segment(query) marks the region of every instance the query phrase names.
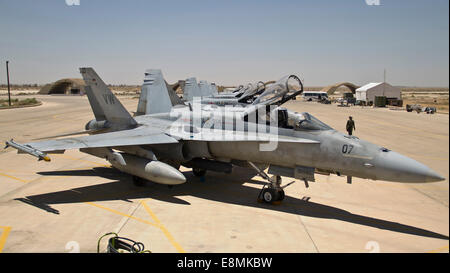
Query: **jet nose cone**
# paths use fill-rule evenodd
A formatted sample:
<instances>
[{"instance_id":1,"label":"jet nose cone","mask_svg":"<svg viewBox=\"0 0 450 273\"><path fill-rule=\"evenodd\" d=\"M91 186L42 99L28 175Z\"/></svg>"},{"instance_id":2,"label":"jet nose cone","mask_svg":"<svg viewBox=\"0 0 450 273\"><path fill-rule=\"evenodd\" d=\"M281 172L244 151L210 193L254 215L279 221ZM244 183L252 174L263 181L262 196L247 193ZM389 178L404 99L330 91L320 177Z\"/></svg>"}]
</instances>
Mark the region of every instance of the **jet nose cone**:
<instances>
[{"instance_id":1,"label":"jet nose cone","mask_svg":"<svg viewBox=\"0 0 450 273\"><path fill-rule=\"evenodd\" d=\"M380 155L376 158L377 176L380 176L380 179L384 179L390 181L413 183L436 182L441 181L446 179L425 165L412 159L392 151L387 152L380 152Z\"/></svg>"},{"instance_id":2,"label":"jet nose cone","mask_svg":"<svg viewBox=\"0 0 450 273\"><path fill-rule=\"evenodd\" d=\"M435 172L431 170L431 174L430 172L427 176L427 182L437 182L445 180L445 177L442 176L436 172Z\"/></svg>"}]
</instances>

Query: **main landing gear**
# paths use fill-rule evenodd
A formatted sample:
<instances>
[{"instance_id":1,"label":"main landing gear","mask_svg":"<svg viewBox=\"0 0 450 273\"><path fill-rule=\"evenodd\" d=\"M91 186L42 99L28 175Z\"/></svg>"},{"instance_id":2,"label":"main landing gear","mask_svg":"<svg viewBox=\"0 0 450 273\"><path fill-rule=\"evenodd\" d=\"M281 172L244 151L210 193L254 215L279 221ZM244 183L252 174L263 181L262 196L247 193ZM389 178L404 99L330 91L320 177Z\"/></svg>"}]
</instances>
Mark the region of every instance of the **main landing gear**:
<instances>
[{"instance_id":1,"label":"main landing gear","mask_svg":"<svg viewBox=\"0 0 450 273\"><path fill-rule=\"evenodd\" d=\"M291 184L291 182L285 186L281 187L282 178L278 175L270 177L256 166L253 162L248 162L258 173L262 178L268 181L268 184L264 185L258 196L258 202L262 202L272 204L280 204L283 199L284 201L285 195L283 188Z\"/></svg>"},{"instance_id":2,"label":"main landing gear","mask_svg":"<svg viewBox=\"0 0 450 273\"><path fill-rule=\"evenodd\" d=\"M146 183L153 182L148 180L147 180L138 176L133 175L132 178L134 186L139 187L144 187L148 184ZM173 187L173 185L167 185L169 189L172 189Z\"/></svg>"},{"instance_id":3,"label":"main landing gear","mask_svg":"<svg viewBox=\"0 0 450 273\"><path fill-rule=\"evenodd\" d=\"M133 175L132 177L133 181L133 184L138 187L142 187L146 185L146 180L138 176Z\"/></svg>"},{"instance_id":4,"label":"main landing gear","mask_svg":"<svg viewBox=\"0 0 450 273\"><path fill-rule=\"evenodd\" d=\"M205 169L197 168L193 168L192 171L194 175L194 176L198 177L202 177L205 176L206 172L206 170Z\"/></svg>"}]
</instances>

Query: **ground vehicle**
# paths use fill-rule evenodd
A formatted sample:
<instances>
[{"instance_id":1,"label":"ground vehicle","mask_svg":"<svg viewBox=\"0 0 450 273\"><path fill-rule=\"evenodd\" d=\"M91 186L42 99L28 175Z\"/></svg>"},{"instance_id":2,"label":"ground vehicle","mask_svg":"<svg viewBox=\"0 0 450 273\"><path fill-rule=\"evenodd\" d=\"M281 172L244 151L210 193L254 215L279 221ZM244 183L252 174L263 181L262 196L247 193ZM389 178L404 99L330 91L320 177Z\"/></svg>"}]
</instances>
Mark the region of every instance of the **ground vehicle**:
<instances>
[{"instance_id":1,"label":"ground vehicle","mask_svg":"<svg viewBox=\"0 0 450 273\"><path fill-rule=\"evenodd\" d=\"M317 100L328 99L328 95L327 92L319 91L304 91L302 95L304 99L308 101Z\"/></svg>"}]
</instances>

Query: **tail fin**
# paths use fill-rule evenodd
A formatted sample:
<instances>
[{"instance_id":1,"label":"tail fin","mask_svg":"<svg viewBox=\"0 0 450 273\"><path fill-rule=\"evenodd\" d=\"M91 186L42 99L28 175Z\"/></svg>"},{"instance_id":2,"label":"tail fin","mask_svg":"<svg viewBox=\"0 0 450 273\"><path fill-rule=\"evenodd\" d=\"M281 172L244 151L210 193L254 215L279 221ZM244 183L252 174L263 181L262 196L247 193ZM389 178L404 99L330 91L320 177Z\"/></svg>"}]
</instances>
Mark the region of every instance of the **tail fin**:
<instances>
[{"instance_id":1,"label":"tail fin","mask_svg":"<svg viewBox=\"0 0 450 273\"><path fill-rule=\"evenodd\" d=\"M201 80L199 83L199 85L200 91L202 96L208 97L213 96L213 93L210 87L210 84L206 81Z\"/></svg>"},{"instance_id":2,"label":"tail fin","mask_svg":"<svg viewBox=\"0 0 450 273\"><path fill-rule=\"evenodd\" d=\"M173 105L176 104L182 103L181 101L172 89L169 90L169 88L163 77L161 70L155 69L147 69L145 73L144 84L143 82L141 93L138 104L137 115L150 114L163 113L167 113L171 111Z\"/></svg>"},{"instance_id":3,"label":"tail fin","mask_svg":"<svg viewBox=\"0 0 450 273\"><path fill-rule=\"evenodd\" d=\"M166 82L165 82L171 102L172 106L177 105L184 105L184 103L181 99L176 93L172 87Z\"/></svg>"},{"instance_id":4,"label":"tail fin","mask_svg":"<svg viewBox=\"0 0 450 273\"><path fill-rule=\"evenodd\" d=\"M217 96L218 94L218 88L216 84L215 83L211 83L211 87L213 96Z\"/></svg>"},{"instance_id":5,"label":"tail fin","mask_svg":"<svg viewBox=\"0 0 450 273\"><path fill-rule=\"evenodd\" d=\"M202 94L198 85L195 77L192 77L185 80L184 94L183 96L186 101L191 101L195 98L193 97L200 97L203 95Z\"/></svg>"},{"instance_id":6,"label":"tail fin","mask_svg":"<svg viewBox=\"0 0 450 273\"><path fill-rule=\"evenodd\" d=\"M93 68L80 68L80 72L86 84L86 92L93 112L97 121L106 120L114 127L119 128L128 128L137 126L137 123L116 97L97 74Z\"/></svg>"}]
</instances>

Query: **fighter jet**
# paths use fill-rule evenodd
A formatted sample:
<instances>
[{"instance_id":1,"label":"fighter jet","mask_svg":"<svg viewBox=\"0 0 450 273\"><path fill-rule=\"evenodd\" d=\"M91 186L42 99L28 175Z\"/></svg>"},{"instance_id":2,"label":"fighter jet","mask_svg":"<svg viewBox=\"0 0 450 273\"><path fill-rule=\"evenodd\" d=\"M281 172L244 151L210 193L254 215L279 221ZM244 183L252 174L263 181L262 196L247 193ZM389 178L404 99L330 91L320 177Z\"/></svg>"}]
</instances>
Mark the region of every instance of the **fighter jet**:
<instances>
[{"instance_id":1,"label":"fighter jet","mask_svg":"<svg viewBox=\"0 0 450 273\"><path fill-rule=\"evenodd\" d=\"M194 176L203 176L208 171L231 172L234 165L252 168L267 181L258 196L258 200L268 203L281 202L285 196L283 188L290 184L282 185L281 176L292 177L304 181L307 186L309 181L314 181L316 173L328 175L333 174L347 176L350 183L352 176L369 179L413 183L441 181L445 179L423 164L388 149L336 131L310 114L293 112L275 105L283 100L276 101L268 112L264 112L265 107L256 107L254 111L230 115L225 107L216 107L227 116L215 116L213 112L203 112L201 107L197 109L172 100L160 70L150 70L146 73L142 89L146 90L145 115L133 117L129 113L92 68L79 68L87 86L86 91L95 118L87 123L86 128L91 135L20 144L13 141L6 141L6 145L15 148L21 153L27 153L48 162L52 153L61 153L69 149L78 149L82 152L106 159L115 168L132 176L136 185L141 185L147 180L168 185L175 185L185 183L187 178L177 169L182 165L193 169ZM266 97L262 103L271 102L272 98ZM264 171L268 165L268 174Z\"/></svg>"},{"instance_id":2,"label":"fighter jet","mask_svg":"<svg viewBox=\"0 0 450 273\"><path fill-rule=\"evenodd\" d=\"M259 95L265 91L265 84L261 81L255 84L249 83L246 88L241 88L234 93L222 94L218 94L216 84L210 84L206 81L200 81L197 85L197 81L195 77L186 79L184 89L184 95L183 97L186 102L191 102L195 98L201 98L201 104L228 105L240 105L245 106L245 104L250 104L255 100L255 96Z\"/></svg>"},{"instance_id":3,"label":"fighter jet","mask_svg":"<svg viewBox=\"0 0 450 273\"><path fill-rule=\"evenodd\" d=\"M244 86L242 85L237 86L239 87L230 88L230 87L223 89L225 90L217 95L219 96L232 97L236 97L240 92L241 94L243 89L244 91Z\"/></svg>"}]
</instances>

